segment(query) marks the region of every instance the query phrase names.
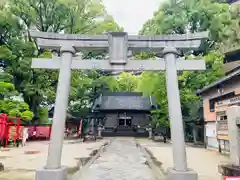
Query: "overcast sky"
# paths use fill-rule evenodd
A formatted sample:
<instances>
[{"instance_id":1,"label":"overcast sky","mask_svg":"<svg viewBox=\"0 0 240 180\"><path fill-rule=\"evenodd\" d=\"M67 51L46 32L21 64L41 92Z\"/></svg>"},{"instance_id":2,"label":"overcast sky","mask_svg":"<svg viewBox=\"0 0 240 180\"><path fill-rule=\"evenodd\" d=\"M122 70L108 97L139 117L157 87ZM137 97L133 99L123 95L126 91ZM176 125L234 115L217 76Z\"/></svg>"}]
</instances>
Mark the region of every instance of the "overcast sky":
<instances>
[{"instance_id":1,"label":"overcast sky","mask_svg":"<svg viewBox=\"0 0 240 180\"><path fill-rule=\"evenodd\" d=\"M124 28L125 32L127 32L130 34L137 34L142 27L143 24L149 19L153 16L154 11L156 11L163 0L102 0L105 6L108 13L112 15L117 23Z\"/></svg>"}]
</instances>

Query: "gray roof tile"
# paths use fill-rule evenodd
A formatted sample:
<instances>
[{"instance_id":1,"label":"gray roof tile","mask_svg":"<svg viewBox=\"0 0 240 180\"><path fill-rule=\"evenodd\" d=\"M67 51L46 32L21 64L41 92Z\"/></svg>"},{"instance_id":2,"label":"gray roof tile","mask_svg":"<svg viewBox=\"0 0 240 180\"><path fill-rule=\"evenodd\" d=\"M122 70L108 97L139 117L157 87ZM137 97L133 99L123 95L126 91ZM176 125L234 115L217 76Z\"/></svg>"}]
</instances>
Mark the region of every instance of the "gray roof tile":
<instances>
[{"instance_id":1,"label":"gray roof tile","mask_svg":"<svg viewBox=\"0 0 240 180\"><path fill-rule=\"evenodd\" d=\"M122 94L120 95L107 95L109 96L104 95L100 96L95 102L94 109L105 110L144 110L149 111L153 108L155 107L154 100L150 100L150 97L146 97L137 95L128 96L130 95L124 96Z\"/></svg>"}]
</instances>

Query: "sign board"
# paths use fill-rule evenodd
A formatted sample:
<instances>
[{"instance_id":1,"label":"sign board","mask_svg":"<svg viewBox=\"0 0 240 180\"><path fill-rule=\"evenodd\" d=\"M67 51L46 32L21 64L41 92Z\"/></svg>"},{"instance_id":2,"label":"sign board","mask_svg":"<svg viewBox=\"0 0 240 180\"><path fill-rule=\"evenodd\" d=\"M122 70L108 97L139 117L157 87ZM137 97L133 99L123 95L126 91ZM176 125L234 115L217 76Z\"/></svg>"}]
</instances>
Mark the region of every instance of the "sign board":
<instances>
[{"instance_id":1,"label":"sign board","mask_svg":"<svg viewBox=\"0 0 240 180\"><path fill-rule=\"evenodd\" d=\"M240 96L236 96L238 97L233 97L233 98L220 101L216 102L216 104L214 105L218 106L222 106L238 103L240 103Z\"/></svg>"},{"instance_id":2,"label":"sign board","mask_svg":"<svg viewBox=\"0 0 240 180\"><path fill-rule=\"evenodd\" d=\"M224 180L240 180L240 176L236 177L225 176L223 179Z\"/></svg>"},{"instance_id":3,"label":"sign board","mask_svg":"<svg viewBox=\"0 0 240 180\"><path fill-rule=\"evenodd\" d=\"M240 96L236 97L235 97L231 99L230 98L230 103L235 103L240 102Z\"/></svg>"}]
</instances>

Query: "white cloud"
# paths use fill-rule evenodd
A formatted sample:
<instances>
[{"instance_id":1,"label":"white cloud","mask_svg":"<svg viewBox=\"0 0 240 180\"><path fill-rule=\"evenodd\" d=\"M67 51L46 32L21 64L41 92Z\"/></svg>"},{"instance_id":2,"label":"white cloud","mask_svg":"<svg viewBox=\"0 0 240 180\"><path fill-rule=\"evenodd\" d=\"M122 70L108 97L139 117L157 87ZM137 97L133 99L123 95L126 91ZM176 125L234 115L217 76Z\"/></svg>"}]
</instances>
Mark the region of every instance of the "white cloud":
<instances>
[{"instance_id":1,"label":"white cloud","mask_svg":"<svg viewBox=\"0 0 240 180\"><path fill-rule=\"evenodd\" d=\"M154 12L158 9L160 4L163 0L111 0L102 0L106 8L107 12L113 16L116 21L120 26L124 27L125 32L127 32L130 34L137 34L142 27L142 26L146 21L152 17Z\"/></svg>"}]
</instances>

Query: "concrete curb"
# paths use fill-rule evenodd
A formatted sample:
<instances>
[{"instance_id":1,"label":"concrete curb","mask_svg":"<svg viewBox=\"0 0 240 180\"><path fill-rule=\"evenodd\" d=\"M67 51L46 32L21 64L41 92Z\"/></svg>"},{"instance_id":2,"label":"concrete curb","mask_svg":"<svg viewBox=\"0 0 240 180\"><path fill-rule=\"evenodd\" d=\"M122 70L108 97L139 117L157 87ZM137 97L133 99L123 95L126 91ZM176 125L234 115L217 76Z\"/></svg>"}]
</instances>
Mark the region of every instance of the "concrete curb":
<instances>
[{"instance_id":1,"label":"concrete curb","mask_svg":"<svg viewBox=\"0 0 240 180\"><path fill-rule=\"evenodd\" d=\"M185 142L185 146L188 147L198 148L203 149L207 149L203 146L205 145L195 145L192 143ZM168 143L171 144L172 144L172 141L169 140Z\"/></svg>"},{"instance_id":2,"label":"concrete curb","mask_svg":"<svg viewBox=\"0 0 240 180\"><path fill-rule=\"evenodd\" d=\"M152 170L156 180L164 180L166 179L166 175L163 169L156 164L156 162L154 162L153 158L156 158L152 156L154 155L151 154L143 147L136 141L137 148L138 146L143 153L147 160L148 165Z\"/></svg>"},{"instance_id":3,"label":"concrete curb","mask_svg":"<svg viewBox=\"0 0 240 180\"><path fill-rule=\"evenodd\" d=\"M86 164L82 166L80 164L79 170L79 172L78 170L75 174L74 173L70 179L73 180L78 180L82 179L83 176L86 171L100 156L104 151L108 145L110 145L112 143L113 139L110 140L102 145L98 150L98 151L94 156L90 157L90 159Z\"/></svg>"}]
</instances>

